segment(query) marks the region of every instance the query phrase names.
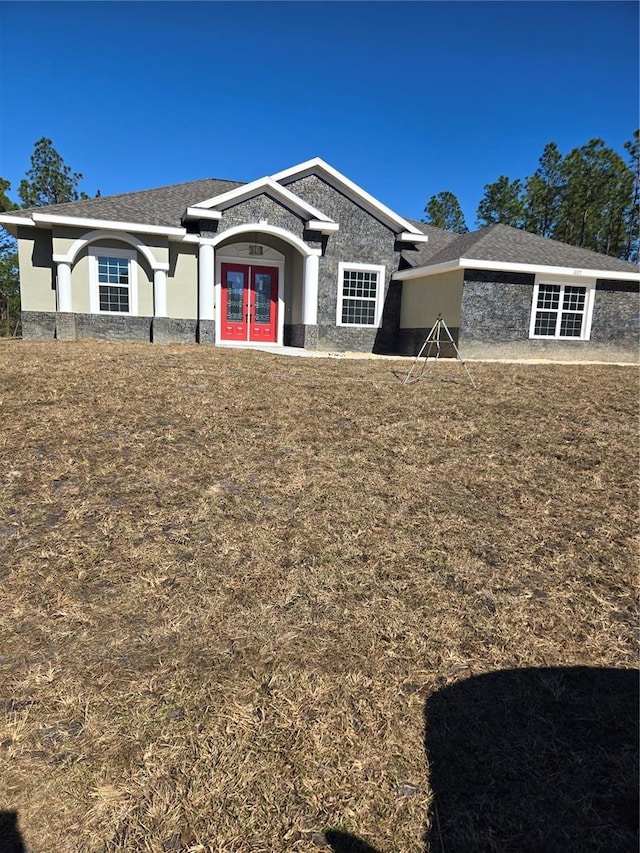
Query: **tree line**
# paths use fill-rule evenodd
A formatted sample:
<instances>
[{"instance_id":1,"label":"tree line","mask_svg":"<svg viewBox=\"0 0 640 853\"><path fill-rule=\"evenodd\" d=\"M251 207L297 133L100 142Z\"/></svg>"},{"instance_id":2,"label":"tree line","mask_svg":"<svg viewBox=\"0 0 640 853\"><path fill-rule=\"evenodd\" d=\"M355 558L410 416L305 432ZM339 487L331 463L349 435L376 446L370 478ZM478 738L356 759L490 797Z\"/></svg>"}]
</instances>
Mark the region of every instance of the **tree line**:
<instances>
[{"instance_id":1,"label":"tree line","mask_svg":"<svg viewBox=\"0 0 640 853\"><path fill-rule=\"evenodd\" d=\"M524 179L511 179L504 175L484 186L484 195L478 204L476 224L480 228L499 222L542 236L633 262L639 260L640 238L640 138L637 129L631 141L624 143L627 161L601 139L593 139L563 156L553 141L545 146L536 171ZM454 233L466 233L468 229L457 198L451 191L444 191L430 198L425 208L424 222Z\"/></svg>"},{"instance_id":2,"label":"tree line","mask_svg":"<svg viewBox=\"0 0 640 853\"><path fill-rule=\"evenodd\" d=\"M13 202L8 195L11 189L11 183L0 176L0 213L20 209L80 200L88 198L87 194L78 190L78 185L84 175L72 171L55 149L51 140L43 137L35 143L30 168L18 186L19 203ZM20 330L20 303L17 242L6 230L0 227L0 336L16 336Z\"/></svg>"}]
</instances>

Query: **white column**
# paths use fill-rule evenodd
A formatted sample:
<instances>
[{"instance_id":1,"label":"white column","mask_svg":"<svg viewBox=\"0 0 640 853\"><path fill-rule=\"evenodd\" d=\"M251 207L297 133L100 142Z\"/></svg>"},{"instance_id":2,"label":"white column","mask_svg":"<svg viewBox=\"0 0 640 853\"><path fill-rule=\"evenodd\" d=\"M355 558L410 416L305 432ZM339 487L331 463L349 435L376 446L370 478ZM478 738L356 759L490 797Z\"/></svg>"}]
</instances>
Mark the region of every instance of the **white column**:
<instances>
[{"instance_id":1,"label":"white column","mask_svg":"<svg viewBox=\"0 0 640 853\"><path fill-rule=\"evenodd\" d=\"M57 265L57 308L59 312L72 312L71 284L71 267L69 263L59 262Z\"/></svg>"},{"instance_id":2,"label":"white column","mask_svg":"<svg viewBox=\"0 0 640 853\"><path fill-rule=\"evenodd\" d=\"M214 320L214 277L215 263L214 246L207 244L201 244L199 248L198 289L198 299L199 305L198 316L200 320Z\"/></svg>"},{"instance_id":3,"label":"white column","mask_svg":"<svg viewBox=\"0 0 640 853\"><path fill-rule=\"evenodd\" d=\"M317 325L318 296L318 281L319 259L317 254L305 256L304 268L303 309L303 325Z\"/></svg>"},{"instance_id":4,"label":"white column","mask_svg":"<svg viewBox=\"0 0 640 853\"><path fill-rule=\"evenodd\" d=\"M156 269L154 272L154 317L167 317L167 278L165 270Z\"/></svg>"}]
</instances>

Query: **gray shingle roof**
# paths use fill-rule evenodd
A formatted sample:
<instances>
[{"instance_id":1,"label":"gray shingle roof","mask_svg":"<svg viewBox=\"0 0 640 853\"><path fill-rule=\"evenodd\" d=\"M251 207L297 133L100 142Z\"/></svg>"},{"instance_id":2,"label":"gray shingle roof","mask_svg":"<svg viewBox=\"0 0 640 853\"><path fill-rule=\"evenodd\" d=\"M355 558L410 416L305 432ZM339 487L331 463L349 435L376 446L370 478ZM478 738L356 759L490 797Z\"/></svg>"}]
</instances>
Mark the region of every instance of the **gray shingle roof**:
<instances>
[{"instance_id":1,"label":"gray shingle roof","mask_svg":"<svg viewBox=\"0 0 640 853\"><path fill-rule=\"evenodd\" d=\"M634 264L612 257L536 235L502 224L494 224L478 231L459 236L430 258L425 265L434 265L463 258L492 262L520 263L625 272L638 272L638 267Z\"/></svg>"},{"instance_id":2,"label":"gray shingle roof","mask_svg":"<svg viewBox=\"0 0 640 853\"><path fill-rule=\"evenodd\" d=\"M425 223L413 220L407 218L406 221L418 228L422 233L428 236L428 243L418 243L416 250L406 250L402 252L402 257L412 266L423 266L428 264L433 256L438 253L457 238L458 235L448 232Z\"/></svg>"},{"instance_id":3,"label":"gray shingle roof","mask_svg":"<svg viewBox=\"0 0 640 853\"><path fill-rule=\"evenodd\" d=\"M639 267L628 262L525 232L502 224L495 224L480 230L462 235L453 234L422 222L406 219L429 237L429 242L418 244L416 250L403 250L402 257L412 267L429 266L463 258L492 262L518 263L627 272L637 272ZM181 226L181 218L186 208L242 185L243 182L215 179L203 179L153 189L36 208L12 210L10 215L27 218L32 213L49 213L57 215L175 227Z\"/></svg>"},{"instance_id":4,"label":"gray shingle roof","mask_svg":"<svg viewBox=\"0 0 640 853\"><path fill-rule=\"evenodd\" d=\"M11 215L28 217L32 213L48 213L57 215L120 221L177 227L181 226L181 217L187 207L240 186L242 182L214 179L205 179L153 189L117 195L107 196L55 205L49 205L30 209L10 211Z\"/></svg>"}]
</instances>

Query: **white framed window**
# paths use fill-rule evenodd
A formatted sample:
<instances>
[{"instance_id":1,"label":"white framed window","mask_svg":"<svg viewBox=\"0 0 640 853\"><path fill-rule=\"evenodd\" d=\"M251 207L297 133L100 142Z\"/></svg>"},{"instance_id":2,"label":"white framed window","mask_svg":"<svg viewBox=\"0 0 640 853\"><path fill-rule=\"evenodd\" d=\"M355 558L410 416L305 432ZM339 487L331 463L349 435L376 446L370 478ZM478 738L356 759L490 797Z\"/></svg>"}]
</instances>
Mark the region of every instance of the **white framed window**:
<instances>
[{"instance_id":1,"label":"white framed window","mask_svg":"<svg viewBox=\"0 0 640 853\"><path fill-rule=\"evenodd\" d=\"M595 281L584 281L579 282L537 278L534 288L529 334L530 338L538 338L572 340L588 340L590 336Z\"/></svg>"},{"instance_id":2,"label":"white framed window","mask_svg":"<svg viewBox=\"0 0 640 853\"><path fill-rule=\"evenodd\" d=\"M123 249L109 249L97 247L89 247L90 276L90 313L101 313L137 315L138 308L136 251Z\"/></svg>"},{"instance_id":3,"label":"white framed window","mask_svg":"<svg viewBox=\"0 0 640 853\"><path fill-rule=\"evenodd\" d=\"M385 267L381 265L374 265L355 263L345 263L339 263L338 284L337 326L348 326L376 327L380 324L385 276Z\"/></svg>"}]
</instances>

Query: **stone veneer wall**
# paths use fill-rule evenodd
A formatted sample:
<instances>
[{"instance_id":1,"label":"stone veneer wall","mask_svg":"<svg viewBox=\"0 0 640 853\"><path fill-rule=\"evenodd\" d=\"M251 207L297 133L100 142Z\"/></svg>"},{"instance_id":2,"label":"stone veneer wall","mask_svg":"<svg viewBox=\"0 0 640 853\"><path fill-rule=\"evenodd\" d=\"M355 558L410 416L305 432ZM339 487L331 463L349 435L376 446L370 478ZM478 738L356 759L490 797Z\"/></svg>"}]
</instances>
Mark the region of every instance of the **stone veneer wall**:
<instances>
[{"instance_id":1,"label":"stone veneer wall","mask_svg":"<svg viewBox=\"0 0 640 853\"><path fill-rule=\"evenodd\" d=\"M531 274L507 273L488 270L465 270L458 345L464 358L544 359L565 360L573 359L638 362L639 329L638 324L638 283L597 280L590 341L529 339L529 332L535 276Z\"/></svg>"},{"instance_id":2,"label":"stone veneer wall","mask_svg":"<svg viewBox=\"0 0 640 853\"><path fill-rule=\"evenodd\" d=\"M52 339L56 337L56 312L22 311L21 316L22 335L23 339L37 340Z\"/></svg>"},{"instance_id":3,"label":"stone veneer wall","mask_svg":"<svg viewBox=\"0 0 640 853\"><path fill-rule=\"evenodd\" d=\"M178 343L195 343L197 339L202 343L214 343L214 321L201 321L199 330L195 320L72 313L32 312L22 312L23 339L56 339L69 341L83 338L127 342L152 342L161 344Z\"/></svg>"},{"instance_id":4,"label":"stone veneer wall","mask_svg":"<svg viewBox=\"0 0 640 853\"><path fill-rule=\"evenodd\" d=\"M163 318L153 318L151 328L151 338L153 343L163 344L182 343L195 343L197 340L198 324L196 320L189 319Z\"/></svg>"},{"instance_id":5,"label":"stone veneer wall","mask_svg":"<svg viewBox=\"0 0 640 853\"><path fill-rule=\"evenodd\" d=\"M316 175L310 175L287 184L287 188L339 223L340 230L324 241L325 249L319 263L317 343L313 340L316 335L309 331L314 327L305 327L305 345L307 349L391 352L395 349L399 319L400 289L394 287L389 293L390 276L398 269L400 254L395 248L395 236L393 231L337 190ZM381 328L336 326L338 282L338 266L340 262L384 264L387 279L383 282L385 303Z\"/></svg>"},{"instance_id":6,"label":"stone veneer wall","mask_svg":"<svg viewBox=\"0 0 640 853\"><path fill-rule=\"evenodd\" d=\"M639 285L635 282L597 280L590 341L594 344L634 351L637 357L640 342L640 333L639 312L640 308Z\"/></svg>"},{"instance_id":7,"label":"stone veneer wall","mask_svg":"<svg viewBox=\"0 0 640 853\"><path fill-rule=\"evenodd\" d=\"M284 324L283 339L284 346L289 346L301 348L305 348L305 326L302 324Z\"/></svg>"},{"instance_id":8,"label":"stone veneer wall","mask_svg":"<svg viewBox=\"0 0 640 853\"><path fill-rule=\"evenodd\" d=\"M263 220L274 226L280 227L302 238L304 222L302 218L286 208L278 201L265 194L262 194L234 205L224 210L223 215L218 227L217 234L219 235L234 227L250 223L258 223Z\"/></svg>"}]
</instances>

